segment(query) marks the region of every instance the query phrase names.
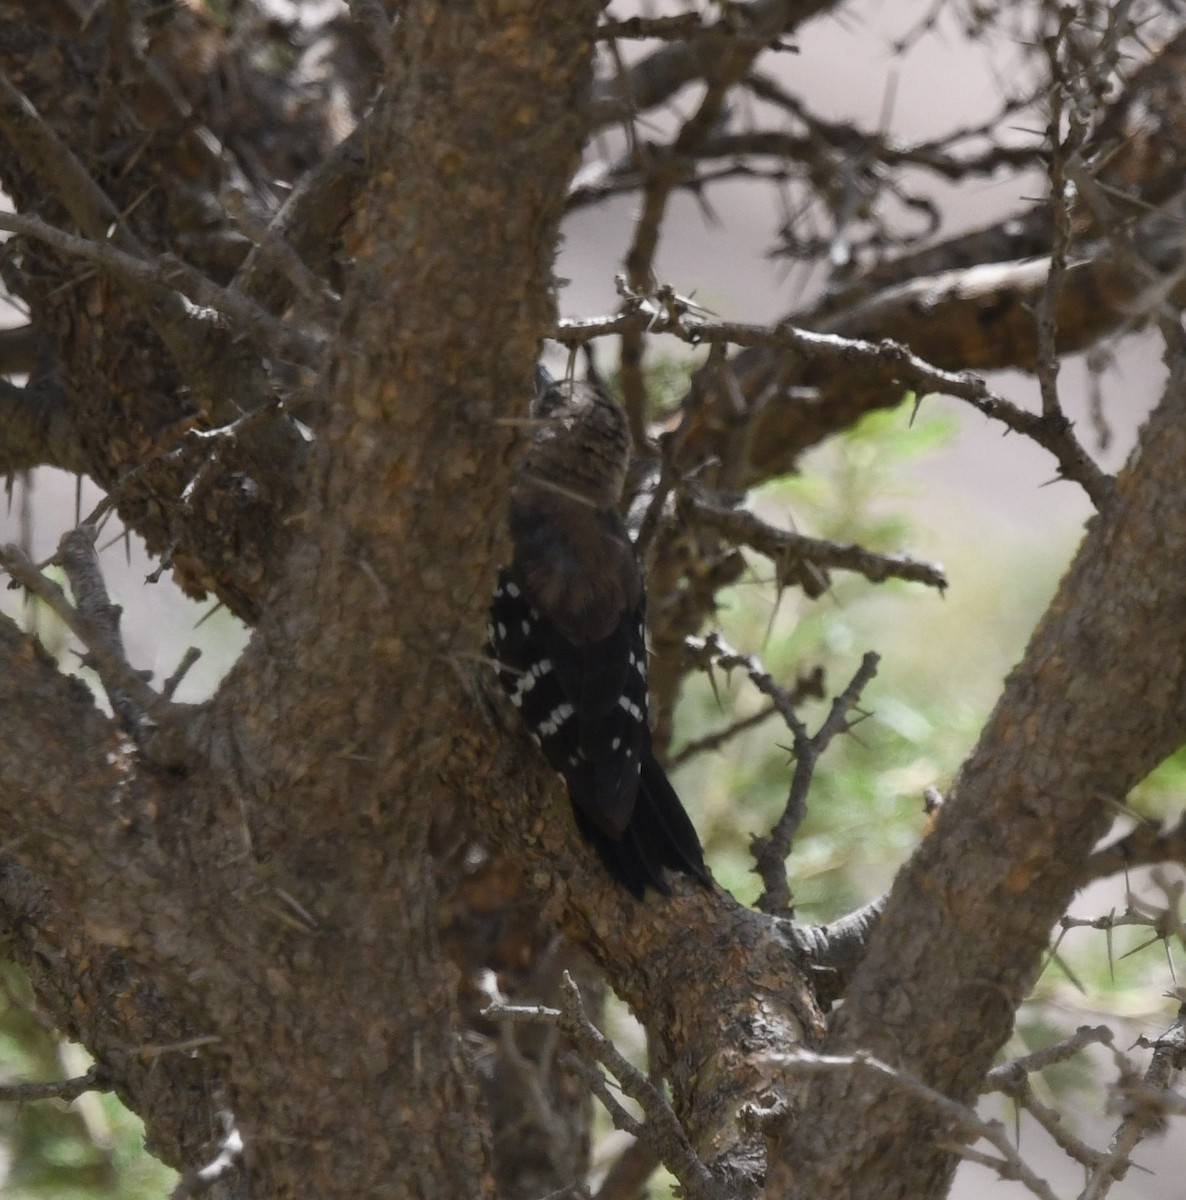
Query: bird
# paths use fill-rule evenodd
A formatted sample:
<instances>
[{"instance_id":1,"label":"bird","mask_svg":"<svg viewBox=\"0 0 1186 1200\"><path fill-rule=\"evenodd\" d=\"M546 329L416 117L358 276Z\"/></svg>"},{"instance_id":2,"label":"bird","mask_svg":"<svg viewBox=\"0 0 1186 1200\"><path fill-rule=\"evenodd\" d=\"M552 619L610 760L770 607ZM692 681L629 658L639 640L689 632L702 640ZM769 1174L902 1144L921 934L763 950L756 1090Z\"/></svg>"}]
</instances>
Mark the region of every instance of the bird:
<instances>
[{"instance_id":1,"label":"bird","mask_svg":"<svg viewBox=\"0 0 1186 1200\"><path fill-rule=\"evenodd\" d=\"M531 411L534 436L511 490L509 522L513 551L510 565L502 569L491 601L488 640L500 684L555 771L565 780L576 825L610 875L640 901L648 887L669 896L666 868L712 887L697 832L653 751L648 715L645 591L642 570L618 510L632 449L624 411L597 380L555 379L540 366Z\"/></svg>"}]
</instances>

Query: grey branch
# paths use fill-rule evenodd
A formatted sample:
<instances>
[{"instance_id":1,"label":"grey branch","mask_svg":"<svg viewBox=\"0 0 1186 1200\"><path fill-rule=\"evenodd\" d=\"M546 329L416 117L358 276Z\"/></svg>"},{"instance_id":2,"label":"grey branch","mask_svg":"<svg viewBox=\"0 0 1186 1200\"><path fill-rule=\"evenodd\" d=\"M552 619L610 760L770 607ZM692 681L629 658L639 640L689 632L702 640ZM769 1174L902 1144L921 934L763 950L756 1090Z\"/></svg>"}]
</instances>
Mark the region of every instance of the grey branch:
<instances>
[{"instance_id":1,"label":"grey branch","mask_svg":"<svg viewBox=\"0 0 1186 1200\"><path fill-rule=\"evenodd\" d=\"M982 1120L972 1109L931 1087L922 1081L863 1052L850 1055L823 1055L804 1050L776 1056L775 1062L789 1075L805 1077L842 1072L870 1074L927 1103L959 1139L945 1146L953 1153L979 1162L997 1171L1003 1178L1016 1180L1042 1200L1058 1200L1050 1185L1030 1168L1020 1156L1002 1122ZM999 1153L999 1158L978 1153L965 1144L965 1140L985 1140Z\"/></svg>"},{"instance_id":2,"label":"grey branch","mask_svg":"<svg viewBox=\"0 0 1186 1200\"><path fill-rule=\"evenodd\" d=\"M1002 1092L1007 1095L1012 1093L1012 1089L1031 1074L1067 1060L1083 1051L1087 1046L1095 1044L1111 1045L1114 1036L1110 1028L1102 1026L1080 1026L1073 1035L1041 1050L1005 1062L988 1072L981 1087L981 1093Z\"/></svg>"},{"instance_id":3,"label":"grey branch","mask_svg":"<svg viewBox=\"0 0 1186 1200\"><path fill-rule=\"evenodd\" d=\"M797 831L806 815L807 795L817 762L835 736L849 729L849 713L854 709L863 690L876 674L880 656L871 651L866 653L848 686L834 701L826 718L814 735L796 733L794 739L795 769L785 809L766 838L755 838L752 846L758 871L765 887L756 904L761 911L777 914L790 913L791 898L785 863Z\"/></svg>"},{"instance_id":4,"label":"grey branch","mask_svg":"<svg viewBox=\"0 0 1186 1200\"><path fill-rule=\"evenodd\" d=\"M577 1045L588 1069L591 1063L601 1063L617 1081L623 1092L638 1103L646 1116L646 1123L635 1121L605 1089L604 1080L596 1089L617 1125L652 1145L660 1160L679 1181L693 1200L723 1200L722 1190L694 1150L662 1092L647 1077L624 1058L614 1045L587 1017L577 985L566 971L563 983L564 1004L562 1009L534 1006L490 1005L482 1014L487 1017L516 1022L542 1022L556 1025ZM595 1085L587 1070L581 1072Z\"/></svg>"},{"instance_id":5,"label":"grey branch","mask_svg":"<svg viewBox=\"0 0 1186 1200\"><path fill-rule=\"evenodd\" d=\"M1000 1092L1011 1098L1035 1119L1053 1140L1069 1157L1088 1170L1097 1170L1106 1156L1089 1146L1068 1129L1061 1114L1054 1108L1038 1099L1033 1090L1030 1075L1080 1054L1088 1046L1096 1044L1112 1045L1113 1033L1107 1026L1080 1026L1073 1035L1039 1051L1009 1061L991 1070L986 1076L981 1086L981 1093Z\"/></svg>"},{"instance_id":6,"label":"grey branch","mask_svg":"<svg viewBox=\"0 0 1186 1200\"><path fill-rule=\"evenodd\" d=\"M876 584L893 577L945 590L948 582L942 565L914 559L907 555L877 553L855 544L819 539L774 527L747 509L727 507L700 488L688 484L681 493L698 522L714 529L734 544L747 546L774 561L779 584L790 584L806 561L818 568L834 568L855 571Z\"/></svg>"},{"instance_id":7,"label":"grey branch","mask_svg":"<svg viewBox=\"0 0 1186 1200\"><path fill-rule=\"evenodd\" d=\"M667 759L666 764L672 771L696 757L720 749L735 737L763 723L779 711L772 703L758 711L738 719L719 729L689 743ZM807 697L822 698L822 669L817 667L809 676L801 677L789 693L796 704Z\"/></svg>"},{"instance_id":8,"label":"grey branch","mask_svg":"<svg viewBox=\"0 0 1186 1200\"><path fill-rule=\"evenodd\" d=\"M864 956L865 950L889 899L888 892L833 922L823 925L804 925L778 918L778 929L795 947L797 952L808 960L813 975L815 992L821 1003L830 1003L840 998Z\"/></svg>"},{"instance_id":9,"label":"grey branch","mask_svg":"<svg viewBox=\"0 0 1186 1200\"><path fill-rule=\"evenodd\" d=\"M0 1085L0 1101L18 1103L48 1099L59 1099L70 1103L86 1092L109 1092L113 1090L113 1085L101 1064L96 1063L83 1075L72 1079L41 1082L9 1083Z\"/></svg>"},{"instance_id":10,"label":"grey branch","mask_svg":"<svg viewBox=\"0 0 1186 1200\"><path fill-rule=\"evenodd\" d=\"M704 668L743 669L757 689L769 698L791 732L796 765L784 811L767 837L754 839L752 848L764 889L756 904L761 911L781 916L791 914L791 898L785 862L793 843L794 836L806 813L806 799L817 761L834 737L848 728L848 717L863 690L876 674L880 656L873 652L867 652L847 688L833 702L828 715L815 734L811 735L797 714L792 696L764 670L756 656L741 654L729 647L718 634L713 633L704 638L685 638L684 645L692 665Z\"/></svg>"},{"instance_id":11,"label":"grey branch","mask_svg":"<svg viewBox=\"0 0 1186 1200\"><path fill-rule=\"evenodd\" d=\"M220 286L175 256L166 254L153 258L138 257L111 244L77 236L34 217L0 212L0 229L35 238L66 254L92 262L106 269L123 282L149 288L158 293L180 294L200 309L189 314L193 319L207 319L216 314L233 321L269 349L293 362L305 365L316 365L320 357L320 340L306 332L299 331L282 322L241 294Z\"/></svg>"},{"instance_id":12,"label":"grey branch","mask_svg":"<svg viewBox=\"0 0 1186 1200\"><path fill-rule=\"evenodd\" d=\"M183 760L184 729L180 716L186 709L169 703L151 688L144 675L132 668L127 660L119 628L120 608L110 602L94 546L95 528L84 526L68 531L60 540L57 558L70 581L75 601L72 605L62 588L35 566L18 546L10 545L0 548L0 566L19 584L46 603L87 649L83 662L96 671L119 721L154 761L176 763Z\"/></svg>"},{"instance_id":13,"label":"grey branch","mask_svg":"<svg viewBox=\"0 0 1186 1200\"><path fill-rule=\"evenodd\" d=\"M1060 414L1034 414L995 393L982 378L970 372L954 372L935 366L912 352L908 346L888 339L875 342L800 329L786 322L773 326L708 321L694 314L681 300L666 293L662 297L636 296L625 312L612 317L560 322L550 336L568 346L579 345L598 337L620 335L630 330L672 335L692 345L723 343L743 347L767 347L808 361L831 360L842 366L888 369L901 386L920 395L943 394L965 401L984 415L1033 440L1053 455L1063 478L1079 483L1097 508L1103 508L1111 493L1114 480L1100 469L1073 434L1070 422Z\"/></svg>"},{"instance_id":14,"label":"grey branch","mask_svg":"<svg viewBox=\"0 0 1186 1200\"><path fill-rule=\"evenodd\" d=\"M1123 1117L1112 1138L1106 1153L1080 1195L1079 1200L1100 1200L1107 1195L1113 1184L1123 1178L1131 1161L1131 1153L1144 1138L1163 1129L1167 1112L1177 1106L1165 1102L1180 1099L1168 1090L1175 1074L1186 1067L1186 1004L1181 1004L1173 1025L1152 1043L1153 1055L1142 1080L1134 1080L1132 1068L1122 1056L1116 1055L1122 1077L1116 1089Z\"/></svg>"},{"instance_id":15,"label":"grey branch","mask_svg":"<svg viewBox=\"0 0 1186 1200\"><path fill-rule=\"evenodd\" d=\"M752 0L752 3L729 5L723 21L702 30L700 36L665 46L634 63L623 76L603 80L595 87L591 100L590 117L594 128L600 128L663 103L684 86L703 77L728 46L731 38L738 33L751 37L757 34L772 43L778 34L788 32L830 4L810 0Z\"/></svg>"}]
</instances>

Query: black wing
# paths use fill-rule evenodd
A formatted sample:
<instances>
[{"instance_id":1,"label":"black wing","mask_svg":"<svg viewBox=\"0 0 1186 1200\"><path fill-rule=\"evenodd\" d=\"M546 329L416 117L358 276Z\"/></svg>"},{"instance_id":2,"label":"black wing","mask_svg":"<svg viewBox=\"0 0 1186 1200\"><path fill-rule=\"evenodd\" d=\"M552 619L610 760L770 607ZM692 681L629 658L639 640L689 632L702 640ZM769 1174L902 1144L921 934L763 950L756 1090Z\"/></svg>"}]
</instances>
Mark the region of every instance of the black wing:
<instances>
[{"instance_id":1,"label":"black wing","mask_svg":"<svg viewBox=\"0 0 1186 1200\"><path fill-rule=\"evenodd\" d=\"M489 636L501 683L553 767L565 778L578 827L613 877L640 899L648 885L665 894L669 891L660 868L669 867L710 883L696 831L651 750L647 713L645 622L643 606L624 614L610 636L577 646L531 606L507 571L502 572L492 603Z\"/></svg>"}]
</instances>

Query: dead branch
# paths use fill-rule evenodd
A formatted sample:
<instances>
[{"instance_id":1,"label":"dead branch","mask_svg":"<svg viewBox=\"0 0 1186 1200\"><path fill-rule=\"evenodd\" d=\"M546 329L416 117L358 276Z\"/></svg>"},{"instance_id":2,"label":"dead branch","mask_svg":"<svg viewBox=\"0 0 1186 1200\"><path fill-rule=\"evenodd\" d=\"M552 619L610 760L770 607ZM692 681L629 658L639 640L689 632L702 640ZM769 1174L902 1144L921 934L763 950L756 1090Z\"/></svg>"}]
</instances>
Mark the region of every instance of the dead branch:
<instances>
[{"instance_id":1,"label":"dead branch","mask_svg":"<svg viewBox=\"0 0 1186 1200\"><path fill-rule=\"evenodd\" d=\"M984 380L970 372L951 372L927 362L902 344L888 339L877 343L806 330L786 323L773 327L706 321L690 314L681 303L664 299L663 304L643 297L633 311L607 318L561 322L550 335L565 345L581 344L594 338L644 330L654 334L670 334L692 345L723 343L790 353L809 362L831 360L836 366L882 370L888 382L902 389L899 398L908 389L920 394L945 394L965 401L981 413L1036 442L1055 456L1061 477L1079 483L1098 508L1104 506L1111 491L1111 479L1102 472L1075 437L1069 421L1058 413L1053 419L1026 411L993 391Z\"/></svg>"},{"instance_id":2,"label":"dead branch","mask_svg":"<svg viewBox=\"0 0 1186 1200\"><path fill-rule=\"evenodd\" d=\"M277 319L243 295L218 285L172 254L146 258L127 253L113 245L74 235L50 225L36 217L0 212L0 229L36 238L61 252L101 265L123 282L145 287L155 294L181 295L199 308L189 307L187 315L191 322L207 322L217 317L225 317L256 338L262 347L285 356L294 363L314 367L320 360L323 339L314 333L297 329Z\"/></svg>"},{"instance_id":3,"label":"dead branch","mask_svg":"<svg viewBox=\"0 0 1186 1200\"><path fill-rule=\"evenodd\" d=\"M1124 1115L1110 1142L1107 1153L1095 1169L1078 1200L1102 1200L1114 1184L1125 1177L1134 1150L1146 1137L1163 1129L1167 1110L1165 1100L1172 1097L1168 1090L1176 1073L1186 1067L1186 1003L1179 1007L1175 1020L1167 1031L1151 1042L1142 1043L1153 1048L1153 1055L1142 1079L1137 1080L1131 1066L1123 1056L1116 1056L1121 1078L1114 1090L1117 1106Z\"/></svg>"},{"instance_id":4,"label":"dead branch","mask_svg":"<svg viewBox=\"0 0 1186 1200\"><path fill-rule=\"evenodd\" d=\"M777 583L784 586L797 581L805 563L814 568L852 570L877 584L891 577L920 583L943 592L948 585L943 566L914 559L907 555L882 554L854 544L814 538L772 526L747 509L729 506L703 489L690 484L679 490L690 520L721 533L731 544L747 546L775 562Z\"/></svg>"},{"instance_id":5,"label":"dead branch","mask_svg":"<svg viewBox=\"0 0 1186 1200\"><path fill-rule=\"evenodd\" d=\"M1059 1200L1049 1185L1026 1164L1011 1141L1008 1132L1001 1122L983 1120L969 1107L947 1096L906 1072L898 1070L862 1051L851 1055L826 1055L800 1050L777 1058L778 1065L790 1075L808 1078L826 1075L852 1073L873 1075L889 1083L895 1088L918 1099L935 1114L950 1131L959 1135L961 1140L947 1143L945 1147L964 1158L982 1163L994 1170L1004 1179L1015 1179L1041 1200ZM979 1154L966 1145L962 1138L986 1140L999 1154L999 1158Z\"/></svg>"},{"instance_id":6,"label":"dead branch","mask_svg":"<svg viewBox=\"0 0 1186 1200\"><path fill-rule=\"evenodd\" d=\"M122 610L110 602L95 550L95 528L83 526L63 534L56 558L68 577L75 598L72 605L62 588L31 562L20 548L12 544L0 549L0 566L19 584L46 603L87 649L82 664L94 668L121 724L156 761L176 765L184 761L184 708L171 703L151 689L145 675L128 664L118 623Z\"/></svg>"},{"instance_id":7,"label":"dead branch","mask_svg":"<svg viewBox=\"0 0 1186 1200\"><path fill-rule=\"evenodd\" d=\"M557 1025L581 1050L584 1065L593 1072L582 1071L596 1091L618 1127L649 1143L659 1158L692 1196L708 1200L720 1200L724 1193L696 1154L662 1092L641 1072L626 1060L612 1043L586 1016L579 989L566 971L563 986L564 1003L561 1009L532 1006L492 1005L483 1010L482 1016L513 1022L543 1022ZM622 1090L639 1104L648 1119L644 1123L631 1117L606 1089L604 1077L591 1064L600 1064L607 1068Z\"/></svg>"},{"instance_id":8,"label":"dead branch","mask_svg":"<svg viewBox=\"0 0 1186 1200\"><path fill-rule=\"evenodd\" d=\"M83 1075L72 1079L41 1082L10 1083L0 1084L0 1102L21 1103L50 1099L58 1099L69 1103L88 1092L111 1092L114 1086L102 1064L96 1063Z\"/></svg>"}]
</instances>

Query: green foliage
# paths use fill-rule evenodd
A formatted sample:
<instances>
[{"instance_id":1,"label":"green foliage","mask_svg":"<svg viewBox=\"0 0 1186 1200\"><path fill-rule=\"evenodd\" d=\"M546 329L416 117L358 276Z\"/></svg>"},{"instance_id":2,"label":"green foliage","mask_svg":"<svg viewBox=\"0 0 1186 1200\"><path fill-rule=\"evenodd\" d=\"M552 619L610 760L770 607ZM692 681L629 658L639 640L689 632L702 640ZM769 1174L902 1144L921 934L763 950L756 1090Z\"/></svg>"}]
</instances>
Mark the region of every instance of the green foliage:
<instances>
[{"instance_id":1,"label":"green foliage","mask_svg":"<svg viewBox=\"0 0 1186 1200\"><path fill-rule=\"evenodd\" d=\"M786 688L819 664L826 672L828 698L804 704L799 712L811 732L823 721L832 697L848 683L865 650L876 649L883 656L879 675L862 699L861 710L870 715L830 746L814 777L807 817L799 832L790 868L799 915L826 917L855 906L885 887L922 832L922 789L945 782L969 744L977 714L972 708L949 705L934 684L942 669L936 662L904 676L898 661L912 624L947 603L919 586L893 582L878 586L850 573L833 573L825 593L815 602L797 593L775 594L768 564L755 556L750 577L721 598L720 622L728 642L741 651L758 654L766 670ZM915 415L912 396L896 409L872 414L853 429L806 457L800 475L773 483L752 498L753 507L768 520L813 536L858 543L870 549L927 557L927 539L905 513L907 469L950 442L955 422L926 408ZM718 877L743 900L755 899L761 884L751 872L750 835L766 833L784 806L794 767L789 751L790 735L772 718L684 772L683 790L701 797L704 832ZM677 716L680 733L691 741L763 705L741 673L730 679L692 681Z\"/></svg>"},{"instance_id":2,"label":"green foliage","mask_svg":"<svg viewBox=\"0 0 1186 1200\"><path fill-rule=\"evenodd\" d=\"M7 1200L92 1200L107 1196L123 1200L156 1199L169 1193L177 1175L144 1152L142 1123L112 1096L87 1093L69 1106L59 1101L40 1101L23 1104L0 1104L0 1190ZM10 964L0 963L0 1082L10 1083L68 1078L85 1072L90 1061L80 1047L61 1042L40 1016L23 973Z\"/></svg>"},{"instance_id":3,"label":"green foliage","mask_svg":"<svg viewBox=\"0 0 1186 1200\"><path fill-rule=\"evenodd\" d=\"M1129 806L1143 817L1161 820L1175 820L1181 815L1183 798L1186 794L1186 746L1168 758L1135 788L1128 800Z\"/></svg>"}]
</instances>

